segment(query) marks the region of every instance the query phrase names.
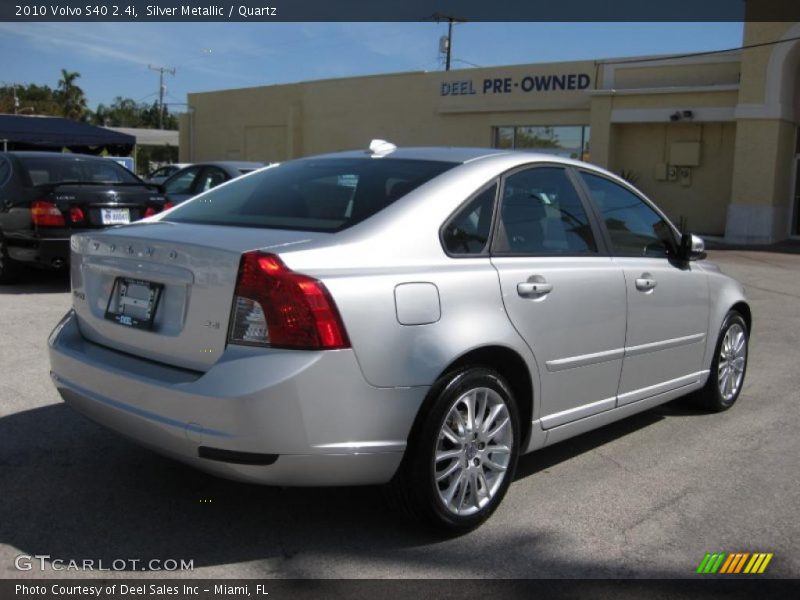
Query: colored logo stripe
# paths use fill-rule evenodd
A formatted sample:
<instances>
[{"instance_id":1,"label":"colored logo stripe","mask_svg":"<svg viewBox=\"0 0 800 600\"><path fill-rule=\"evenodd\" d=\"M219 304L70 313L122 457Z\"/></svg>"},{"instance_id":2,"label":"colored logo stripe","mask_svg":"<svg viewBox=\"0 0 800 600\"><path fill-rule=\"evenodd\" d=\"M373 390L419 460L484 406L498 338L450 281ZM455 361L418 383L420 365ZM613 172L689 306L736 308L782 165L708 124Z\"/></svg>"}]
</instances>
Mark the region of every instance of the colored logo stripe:
<instances>
[{"instance_id":1,"label":"colored logo stripe","mask_svg":"<svg viewBox=\"0 0 800 600\"><path fill-rule=\"evenodd\" d=\"M721 553L706 553L703 559L696 569L696 573L703 574L714 574L718 573L723 574L763 574L772 558L774 553Z\"/></svg>"}]
</instances>

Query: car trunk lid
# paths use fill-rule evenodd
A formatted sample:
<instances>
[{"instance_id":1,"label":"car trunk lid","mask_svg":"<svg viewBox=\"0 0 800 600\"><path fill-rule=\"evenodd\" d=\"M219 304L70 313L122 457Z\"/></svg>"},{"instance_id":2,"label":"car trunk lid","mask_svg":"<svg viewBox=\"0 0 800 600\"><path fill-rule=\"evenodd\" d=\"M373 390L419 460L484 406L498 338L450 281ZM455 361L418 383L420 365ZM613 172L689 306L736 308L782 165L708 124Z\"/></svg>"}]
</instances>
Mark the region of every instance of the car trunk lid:
<instances>
[{"instance_id":1,"label":"car trunk lid","mask_svg":"<svg viewBox=\"0 0 800 600\"><path fill-rule=\"evenodd\" d=\"M74 306L83 336L97 343L128 353L186 369L205 371L218 360L225 349L233 296L242 252L267 247L271 251L299 247L327 234L303 232L154 222L73 235L71 268Z\"/></svg>"},{"instance_id":2,"label":"car trunk lid","mask_svg":"<svg viewBox=\"0 0 800 600\"><path fill-rule=\"evenodd\" d=\"M164 195L155 190L142 185L119 185L83 183L64 183L43 185L37 197L56 205L63 215L68 226L81 229L105 227L133 222L145 217L148 208L152 208L154 212L160 212L164 204Z\"/></svg>"}]
</instances>

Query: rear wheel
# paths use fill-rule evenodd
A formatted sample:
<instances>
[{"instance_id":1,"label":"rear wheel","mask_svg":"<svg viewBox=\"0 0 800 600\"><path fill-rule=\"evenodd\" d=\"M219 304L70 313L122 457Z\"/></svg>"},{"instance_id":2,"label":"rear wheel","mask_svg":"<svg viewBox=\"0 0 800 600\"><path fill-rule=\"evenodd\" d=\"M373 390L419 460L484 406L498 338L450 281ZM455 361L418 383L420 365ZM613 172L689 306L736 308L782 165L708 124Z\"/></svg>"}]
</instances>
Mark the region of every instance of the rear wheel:
<instances>
[{"instance_id":1,"label":"rear wheel","mask_svg":"<svg viewBox=\"0 0 800 600\"><path fill-rule=\"evenodd\" d=\"M504 496L514 475L519 451L519 418L515 401L509 386L499 374L489 368L473 367L448 374L432 388L433 397L425 418L410 441L404 462L391 485L404 508L416 519L424 521L438 529L456 533L469 531L484 522L495 510Z\"/></svg>"},{"instance_id":2,"label":"rear wheel","mask_svg":"<svg viewBox=\"0 0 800 600\"><path fill-rule=\"evenodd\" d=\"M724 320L717 343L709 377L705 386L698 394L698 398L701 404L710 411L719 412L726 410L734 405L740 394L744 383L748 354L749 332L745 321L741 314L735 311L730 311Z\"/></svg>"}]
</instances>

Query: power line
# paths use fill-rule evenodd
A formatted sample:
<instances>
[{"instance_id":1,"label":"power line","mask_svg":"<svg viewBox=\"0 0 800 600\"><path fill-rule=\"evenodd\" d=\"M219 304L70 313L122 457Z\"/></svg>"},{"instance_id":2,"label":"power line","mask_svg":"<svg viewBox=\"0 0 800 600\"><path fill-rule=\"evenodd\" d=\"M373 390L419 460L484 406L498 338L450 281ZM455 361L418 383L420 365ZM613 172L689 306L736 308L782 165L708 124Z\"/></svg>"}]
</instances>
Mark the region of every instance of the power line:
<instances>
[{"instance_id":1,"label":"power line","mask_svg":"<svg viewBox=\"0 0 800 600\"><path fill-rule=\"evenodd\" d=\"M774 45L800 40L800 36L785 39L740 46L726 49L691 53L663 55L658 57L640 58L641 59L634 58L619 60L603 60L599 62L607 64L618 64L633 63L656 62L660 61L713 55Z\"/></svg>"}]
</instances>

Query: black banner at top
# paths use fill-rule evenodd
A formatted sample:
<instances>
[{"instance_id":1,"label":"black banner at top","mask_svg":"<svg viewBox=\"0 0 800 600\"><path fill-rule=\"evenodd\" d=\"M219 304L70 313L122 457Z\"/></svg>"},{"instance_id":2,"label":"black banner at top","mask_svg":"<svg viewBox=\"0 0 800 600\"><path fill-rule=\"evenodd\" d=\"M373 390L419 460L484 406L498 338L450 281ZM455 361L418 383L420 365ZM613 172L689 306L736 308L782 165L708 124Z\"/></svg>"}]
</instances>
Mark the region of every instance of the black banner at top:
<instances>
[{"instance_id":1,"label":"black banner at top","mask_svg":"<svg viewBox=\"0 0 800 600\"><path fill-rule=\"evenodd\" d=\"M295 0L1 0L0 5L0 21L13 22L88 22L92 21L123 22L149 21L172 22L211 21L218 22L270 22L399 21L414 22L430 20L442 20L500 22L523 21L529 22L666 21L706 22L717 21L800 21L800 2L793 0L679 0L660 1L642 0Z\"/></svg>"}]
</instances>

